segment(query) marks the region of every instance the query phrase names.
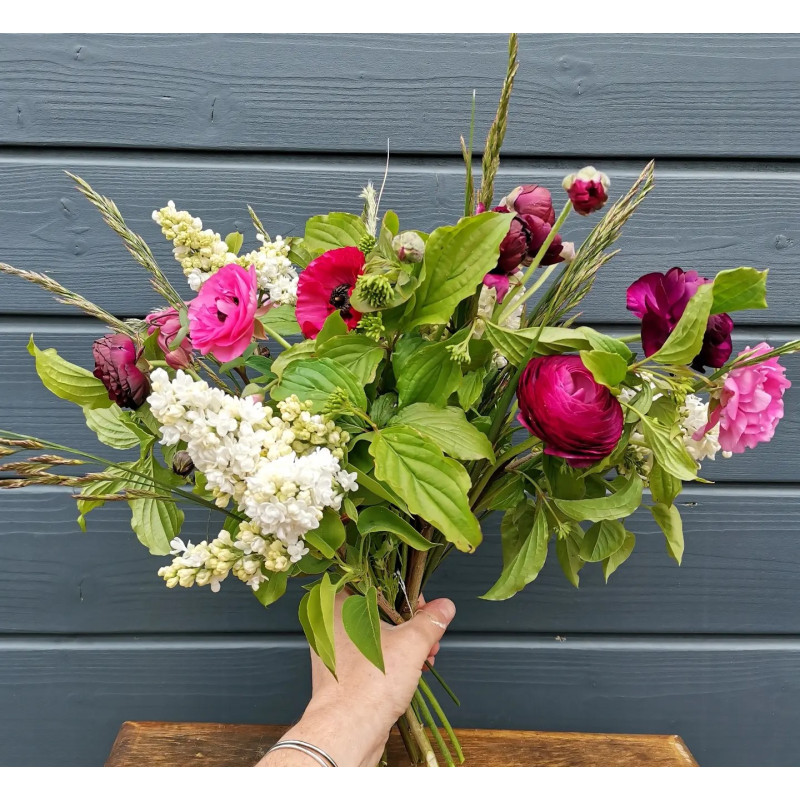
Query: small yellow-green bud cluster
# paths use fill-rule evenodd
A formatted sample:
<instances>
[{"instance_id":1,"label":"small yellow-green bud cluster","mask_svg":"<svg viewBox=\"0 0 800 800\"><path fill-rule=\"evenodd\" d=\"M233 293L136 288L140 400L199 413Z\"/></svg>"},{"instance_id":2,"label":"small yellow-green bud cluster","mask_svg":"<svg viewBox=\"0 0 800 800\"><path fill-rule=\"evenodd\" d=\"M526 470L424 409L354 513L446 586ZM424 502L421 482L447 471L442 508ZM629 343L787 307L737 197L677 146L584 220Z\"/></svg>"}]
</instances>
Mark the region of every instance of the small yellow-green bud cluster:
<instances>
[{"instance_id":1,"label":"small yellow-green bud cluster","mask_svg":"<svg viewBox=\"0 0 800 800\"><path fill-rule=\"evenodd\" d=\"M456 344L447 345L446 348L450 354L451 360L460 364L469 363L471 359L469 352L469 337L463 341Z\"/></svg>"},{"instance_id":2,"label":"small yellow-green bud cluster","mask_svg":"<svg viewBox=\"0 0 800 800\"><path fill-rule=\"evenodd\" d=\"M365 314L358 323L358 331L374 341L378 342L382 339L385 333L385 326L384 326L381 312L374 312L376 313Z\"/></svg>"},{"instance_id":3,"label":"small yellow-green bud cluster","mask_svg":"<svg viewBox=\"0 0 800 800\"><path fill-rule=\"evenodd\" d=\"M394 294L394 290L391 280L384 274L367 274L359 276L356 285L356 290L363 299L372 306L376 308L381 308L387 306L393 298Z\"/></svg>"},{"instance_id":4,"label":"small yellow-green bud cluster","mask_svg":"<svg viewBox=\"0 0 800 800\"><path fill-rule=\"evenodd\" d=\"M376 237L368 233L359 240L358 249L362 251L366 255L370 253L374 249L376 242Z\"/></svg>"}]
</instances>

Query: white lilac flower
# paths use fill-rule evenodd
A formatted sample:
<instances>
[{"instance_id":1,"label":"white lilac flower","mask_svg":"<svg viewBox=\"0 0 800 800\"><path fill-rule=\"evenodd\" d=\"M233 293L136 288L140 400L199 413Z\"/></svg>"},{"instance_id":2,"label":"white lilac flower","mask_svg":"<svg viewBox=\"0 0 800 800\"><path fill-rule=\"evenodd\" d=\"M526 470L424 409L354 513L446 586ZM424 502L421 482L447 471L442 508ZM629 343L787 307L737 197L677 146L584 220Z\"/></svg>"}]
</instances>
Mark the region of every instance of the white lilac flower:
<instances>
[{"instance_id":1,"label":"white lilac flower","mask_svg":"<svg viewBox=\"0 0 800 800\"><path fill-rule=\"evenodd\" d=\"M496 288L483 285L479 296L478 311L478 317L473 330L476 337L481 338L486 330L482 317L491 317L496 305ZM502 327L512 330L516 330L520 328L524 311L524 304L520 304L514 311L502 324ZM495 351L492 358L494 365L500 369L507 364L507 359ZM511 276L512 281L515 276Z\"/></svg>"},{"instance_id":2,"label":"white lilac flower","mask_svg":"<svg viewBox=\"0 0 800 800\"><path fill-rule=\"evenodd\" d=\"M238 258L238 263L248 268L252 265L256 270L259 288L267 294L269 302L282 305L295 305L297 300L297 287L298 275L288 257L290 249L289 244L278 235L274 241L267 242L262 234L256 235L261 243L261 247Z\"/></svg>"},{"instance_id":3,"label":"white lilac flower","mask_svg":"<svg viewBox=\"0 0 800 800\"><path fill-rule=\"evenodd\" d=\"M713 461L716 455L721 449L719 442L719 424L713 427L699 439L694 439L694 434L705 427L708 421L709 404L705 402L696 394L688 394L681 410L682 415L681 426L684 433L683 440L688 452L698 463L707 458ZM730 457L731 453L723 452L723 457Z\"/></svg>"}]
</instances>

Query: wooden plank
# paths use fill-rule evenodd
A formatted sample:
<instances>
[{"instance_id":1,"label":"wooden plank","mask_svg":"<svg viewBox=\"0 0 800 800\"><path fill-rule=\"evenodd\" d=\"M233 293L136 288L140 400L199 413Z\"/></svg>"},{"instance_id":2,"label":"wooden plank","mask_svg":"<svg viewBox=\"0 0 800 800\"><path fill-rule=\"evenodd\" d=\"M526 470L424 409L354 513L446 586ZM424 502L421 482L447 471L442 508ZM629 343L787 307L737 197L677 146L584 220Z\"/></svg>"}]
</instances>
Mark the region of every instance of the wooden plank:
<instances>
[{"instance_id":1,"label":"wooden plank","mask_svg":"<svg viewBox=\"0 0 800 800\"><path fill-rule=\"evenodd\" d=\"M169 247L149 215L171 199L200 216L205 224L224 234L236 229L245 233L247 248L256 244L245 206L252 203L272 234L299 234L308 216L333 210L358 211L360 186L383 175L384 163L379 159L194 156L183 158L62 154L44 157L36 153L0 157L0 257L16 266L47 272L59 281L121 315L141 316L160 300L151 290L146 274L136 265L93 208L75 192L62 170L74 171L116 201L131 226L147 239L162 266L188 298L190 294ZM800 289L794 244L800 240L800 173L795 166L681 165L665 164L657 169L657 186L627 226L619 244L623 251L603 270L584 309L586 321L611 323L635 321L625 307L625 288L641 274L678 265L711 276L719 270L745 264L770 268L770 309L736 314L739 323L800 324L800 307L794 300ZM382 207L396 209L404 226L427 229L457 221L463 209L463 169L456 159L425 162L393 157ZM562 177L584 163L582 159L568 162L512 162L497 180L498 195L522 183L537 182L550 188L558 205L563 201ZM55 303L36 287L1 276L0 313L65 314L71 310ZM613 198L627 190L644 161L597 163L611 174ZM598 219L570 217L563 238L581 241Z\"/></svg>"},{"instance_id":2,"label":"wooden plank","mask_svg":"<svg viewBox=\"0 0 800 800\"><path fill-rule=\"evenodd\" d=\"M739 765L797 765L798 755L794 738L788 735L800 712L800 646L796 638L653 638L641 640L607 637L477 639L454 636L446 638L437 665L462 701L460 709L447 705L447 712L456 727L680 735L699 763L706 766ZM293 637L271 640L260 637L177 637L140 639L11 637L0 640L0 719L0 765L99 765L104 763L120 725L127 719L289 725L299 716L308 696L308 661L305 643Z\"/></svg>"},{"instance_id":3,"label":"wooden plank","mask_svg":"<svg viewBox=\"0 0 800 800\"><path fill-rule=\"evenodd\" d=\"M256 150L383 151L388 137L397 152L450 152L468 128L471 91L478 90L478 131L481 138L493 115L508 56L504 35L391 35L106 35L4 36L0 44L0 142ZM526 154L620 154L797 156L800 59L795 35L606 35L545 34L521 36L520 63L507 140L508 152Z\"/></svg>"},{"instance_id":4,"label":"wooden plank","mask_svg":"<svg viewBox=\"0 0 800 800\"><path fill-rule=\"evenodd\" d=\"M59 400L42 386L26 348L32 330L39 348L55 347L63 357L88 369L92 369L91 342L105 332L100 325L80 321L74 326L58 322L39 321L34 318L0 324L0 427L22 433L27 432L46 439L118 459L121 451L112 451L96 442L96 437L87 429L80 407ZM706 462L701 470L704 478L723 481L768 481L787 482L800 480L800 449L796 446L800 438L800 392L791 388L786 395L786 414L773 441L760 445L757 449L730 459L717 458L714 462ZM774 335L758 329L756 338L735 336L735 351L765 339L774 345L785 341L786 334L776 330ZM789 378L800 386L800 358L787 357L785 361Z\"/></svg>"},{"instance_id":5,"label":"wooden plank","mask_svg":"<svg viewBox=\"0 0 800 800\"><path fill-rule=\"evenodd\" d=\"M711 487L685 492L680 508L684 521L686 550L681 568L666 555L663 537L645 508L628 523L638 538L632 558L604 585L600 565L587 565L581 573L581 589L575 590L563 576L552 549L538 580L510 600L495 604L478 598L499 576L501 557L497 515L484 523L485 540L474 555L452 554L425 590L429 597L449 596L459 608L452 630L462 633L549 633L556 636L580 633L800 634L796 592L800 577L800 494L794 490ZM293 581L286 598L265 610L243 584L231 577L218 595L202 587L167 590L156 572L168 559L151 557L129 529L129 513L123 504L112 504L89 515L86 535L77 531L74 503L63 489L0 492L0 561L5 565L0 590L0 633L128 634L139 633L299 633L296 611L301 588ZM190 511L184 529L184 537L196 541L215 531L206 512Z\"/></svg>"},{"instance_id":6,"label":"wooden plank","mask_svg":"<svg viewBox=\"0 0 800 800\"><path fill-rule=\"evenodd\" d=\"M679 736L626 735L466 729L457 729L455 733L462 747L467 767L560 767L571 766L690 767L698 766ZM253 766L283 734L287 728L271 725L227 725L214 723L128 722L122 724L105 767ZM393 730L388 743L388 766L410 766L408 756L398 732Z\"/></svg>"}]
</instances>

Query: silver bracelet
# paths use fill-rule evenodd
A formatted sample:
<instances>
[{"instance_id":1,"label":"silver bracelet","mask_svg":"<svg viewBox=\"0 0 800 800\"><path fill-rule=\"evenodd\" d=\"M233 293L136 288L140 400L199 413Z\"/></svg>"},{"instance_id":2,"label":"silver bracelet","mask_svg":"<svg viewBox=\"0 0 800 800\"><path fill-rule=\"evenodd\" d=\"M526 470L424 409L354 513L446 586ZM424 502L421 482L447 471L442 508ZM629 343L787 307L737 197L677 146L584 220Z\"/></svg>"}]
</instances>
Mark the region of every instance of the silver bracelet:
<instances>
[{"instance_id":1,"label":"silver bracelet","mask_svg":"<svg viewBox=\"0 0 800 800\"><path fill-rule=\"evenodd\" d=\"M313 759L322 767L337 767L336 762L322 749L312 744L298 740L282 740L273 745L267 752L267 754L278 749L293 749L303 753Z\"/></svg>"}]
</instances>

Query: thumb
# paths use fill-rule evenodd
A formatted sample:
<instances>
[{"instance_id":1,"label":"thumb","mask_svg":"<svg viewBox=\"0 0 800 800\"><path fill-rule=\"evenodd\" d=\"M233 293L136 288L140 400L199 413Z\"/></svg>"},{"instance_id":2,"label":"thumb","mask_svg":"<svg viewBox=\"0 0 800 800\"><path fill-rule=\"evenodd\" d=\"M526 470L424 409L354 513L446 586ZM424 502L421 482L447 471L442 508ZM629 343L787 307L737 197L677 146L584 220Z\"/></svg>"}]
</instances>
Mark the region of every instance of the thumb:
<instances>
[{"instance_id":1,"label":"thumb","mask_svg":"<svg viewBox=\"0 0 800 800\"><path fill-rule=\"evenodd\" d=\"M413 655L421 664L427 657L433 647L443 636L448 626L455 616L456 610L454 603L445 597L428 602L420 608L412 619L400 626L397 630L398 635L403 639L405 645Z\"/></svg>"}]
</instances>

